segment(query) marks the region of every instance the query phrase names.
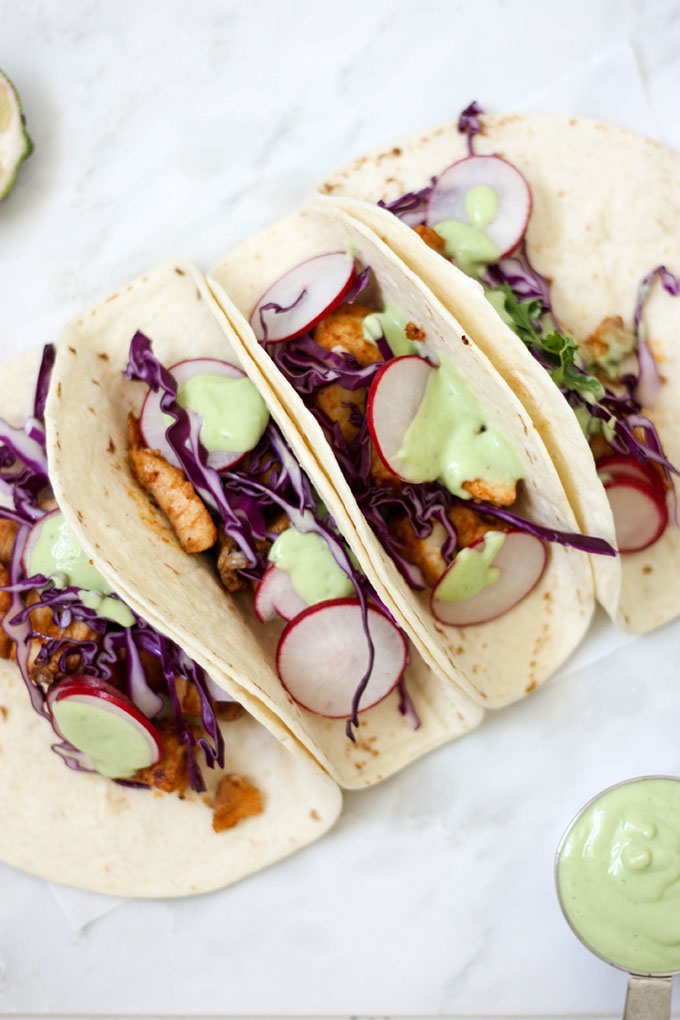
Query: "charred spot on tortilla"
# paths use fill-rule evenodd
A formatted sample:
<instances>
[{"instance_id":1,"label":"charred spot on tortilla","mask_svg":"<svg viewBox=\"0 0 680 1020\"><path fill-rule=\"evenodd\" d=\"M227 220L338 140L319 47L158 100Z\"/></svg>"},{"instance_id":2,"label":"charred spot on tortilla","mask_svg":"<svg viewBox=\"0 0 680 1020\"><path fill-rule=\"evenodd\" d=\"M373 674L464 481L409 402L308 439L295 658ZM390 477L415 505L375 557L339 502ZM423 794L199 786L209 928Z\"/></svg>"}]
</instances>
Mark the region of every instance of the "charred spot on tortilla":
<instances>
[{"instance_id":1,"label":"charred spot on tortilla","mask_svg":"<svg viewBox=\"0 0 680 1020\"><path fill-rule=\"evenodd\" d=\"M180 268L179 267L175 267L174 269L175 273L181 276L182 276L186 275L184 271Z\"/></svg>"},{"instance_id":2,"label":"charred spot on tortilla","mask_svg":"<svg viewBox=\"0 0 680 1020\"><path fill-rule=\"evenodd\" d=\"M101 360L105 361L109 361L109 356L106 352L101 352L97 354L97 357Z\"/></svg>"},{"instance_id":3,"label":"charred spot on tortilla","mask_svg":"<svg viewBox=\"0 0 680 1020\"><path fill-rule=\"evenodd\" d=\"M107 449L107 453L114 454L116 451L116 447L113 438L109 436L108 440Z\"/></svg>"},{"instance_id":4,"label":"charred spot on tortilla","mask_svg":"<svg viewBox=\"0 0 680 1020\"><path fill-rule=\"evenodd\" d=\"M58 398L61 398L62 392L62 385L60 380L57 385L57 390L56 390Z\"/></svg>"},{"instance_id":5,"label":"charred spot on tortilla","mask_svg":"<svg viewBox=\"0 0 680 1020\"><path fill-rule=\"evenodd\" d=\"M90 380L92 384L96 386L101 387L101 382L98 380L93 378Z\"/></svg>"},{"instance_id":6,"label":"charred spot on tortilla","mask_svg":"<svg viewBox=\"0 0 680 1020\"><path fill-rule=\"evenodd\" d=\"M464 334L461 334L461 339L462 343L466 346L469 346L470 342L468 337Z\"/></svg>"},{"instance_id":7,"label":"charred spot on tortilla","mask_svg":"<svg viewBox=\"0 0 680 1020\"><path fill-rule=\"evenodd\" d=\"M77 509L76 512L79 522L83 523L84 518L82 513L80 509Z\"/></svg>"}]
</instances>

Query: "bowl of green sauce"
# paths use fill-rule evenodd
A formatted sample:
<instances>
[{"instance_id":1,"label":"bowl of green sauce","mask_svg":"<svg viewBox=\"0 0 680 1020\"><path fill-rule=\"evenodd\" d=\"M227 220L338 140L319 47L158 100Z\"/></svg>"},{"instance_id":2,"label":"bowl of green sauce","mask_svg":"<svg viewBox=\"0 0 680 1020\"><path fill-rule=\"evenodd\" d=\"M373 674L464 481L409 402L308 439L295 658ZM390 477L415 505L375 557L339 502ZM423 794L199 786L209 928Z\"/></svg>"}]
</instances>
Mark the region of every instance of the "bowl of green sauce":
<instances>
[{"instance_id":1,"label":"bowl of green sauce","mask_svg":"<svg viewBox=\"0 0 680 1020\"><path fill-rule=\"evenodd\" d=\"M649 776L629 780L614 786L597 795L579 812L566 831L556 853L556 882L560 904L568 922L579 939L598 956L617 967L635 974L665 977L680 971L680 779L666 776Z\"/></svg>"}]
</instances>

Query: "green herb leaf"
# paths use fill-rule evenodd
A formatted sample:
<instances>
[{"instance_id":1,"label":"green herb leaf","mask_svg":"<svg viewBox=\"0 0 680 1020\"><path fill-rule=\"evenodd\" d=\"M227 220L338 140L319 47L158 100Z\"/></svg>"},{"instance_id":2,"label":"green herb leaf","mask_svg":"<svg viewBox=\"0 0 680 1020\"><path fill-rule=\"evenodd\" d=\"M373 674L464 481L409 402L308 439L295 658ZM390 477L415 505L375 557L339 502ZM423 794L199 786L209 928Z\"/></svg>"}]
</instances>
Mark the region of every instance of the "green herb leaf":
<instances>
[{"instance_id":1,"label":"green herb leaf","mask_svg":"<svg viewBox=\"0 0 680 1020\"><path fill-rule=\"evenodd\" d=\"M597 378L585 372L578 362L579 352L576 342L571 338L554 329L544 337L541 333L543 327L542 320L543 313L541 302L535 299L527 302L518 302L507 282L504 287L504 299L505 309L512 320L514 330L526 346L540 352L541 360L550 372L551 377L558 387L577 391L588 403L598 402L605 394L605 388Z\"/></svg>"}]
</instances>

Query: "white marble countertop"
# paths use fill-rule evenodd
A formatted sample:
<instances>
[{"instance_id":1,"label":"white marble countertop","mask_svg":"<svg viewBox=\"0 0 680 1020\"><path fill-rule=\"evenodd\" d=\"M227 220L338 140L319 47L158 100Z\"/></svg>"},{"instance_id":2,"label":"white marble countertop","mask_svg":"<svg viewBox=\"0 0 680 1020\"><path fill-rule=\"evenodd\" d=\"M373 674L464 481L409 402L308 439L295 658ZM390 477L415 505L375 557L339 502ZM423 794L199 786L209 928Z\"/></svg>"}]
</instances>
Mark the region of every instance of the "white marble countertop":
<instances>
[{"instance_id":1,"label":"white marble countertop","mask_svg":"<svg viewBox=\"0 0 680 1020\"><path fill-rule=\"evenodd\" d=\"M327 2L258 0L122 0L106 5L93 0L0 0L0 65L19 87L36 149L0 210L0 358L56 338L65 320L158 261L185 256L206 269L236 243L302 203L325 174L348 158L412 130L453 118L473 96L494 110L508 109L534 95L550 106L549 84L592 62L570 81L578 113L606 116L680 147L680 3L676 0L391 0ZM583 1017L621 1014L626 978L589 955L561 919L552 883L553 850L570 816L594 792L626 776L679 771L678 625L627 644L595 665L589 661L614 640L604 623L598 641L591 635L577 664L528 700L489 719L479 732L430 756L376 789L347 796L344 817L326 840L225 892L182 902L128 902L83 927L74 899L59 902L46 883L0 865L0 1015L158 1016L399 1014L468 1017ZM605 49L633 73L626 93L596 59Z\"/></svg>"}]
</instances>

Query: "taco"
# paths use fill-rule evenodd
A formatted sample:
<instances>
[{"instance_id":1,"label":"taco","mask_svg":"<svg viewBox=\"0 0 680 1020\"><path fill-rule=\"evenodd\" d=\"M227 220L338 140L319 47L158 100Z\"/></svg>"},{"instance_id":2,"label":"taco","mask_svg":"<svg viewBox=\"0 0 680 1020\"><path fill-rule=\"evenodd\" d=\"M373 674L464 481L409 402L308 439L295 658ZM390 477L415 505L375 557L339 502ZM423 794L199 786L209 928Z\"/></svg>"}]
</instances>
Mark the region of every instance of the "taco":
<instances>
[{"instance_id":1,"label":"taco","mask_svg":"<svg viewBox=\"0 0 680 1020\"><path fill-rule=\"evenodd\" d=\"M155 627L113 593L81 548L53 498L45 453L43 411L53 351L47 347L43 357L31 354L3 365L0 387L0 584L0 746L2 750L2 782L0 786L0 860L48 879L119 896L150 897L183 896L223 887L284 857L324 834L339 815L342 800L337 786L312 763L292 754L236 701L228 697L170 636L170 626Z\"/></svg>"},{"instance_id":2,"label":"taco","mask_svg":"<svg viewBox=\"0 0 680 1020\"><path fill-rule=\"evenodd\" d=\"M372 232L338 211L316 206L303 210L236 249L207 276L212 290L241 339L244 364L262 392L282 402L291 418L282 428L299 459L314 454L324 475L316 478L318 491L351 544L379 596L428 660L479 703L501 706L536 688L561 664L584 635L594 606L591 568L587 551L613 552L606 542L575 533L576 523L557 475L538 433L514 395L441 304Z\"/></svg>"},{"instance_id":3,"label":"taco","mask_svg":"<svg viewBox=\"0 0 680 1020\"><path fill-rule=\"evenodd\" d=\"M680 613L680 533L677 527L673 478L680 463L680 434L677 427L680 354L675 338L680 326L680 205L678 198L680 156L659 144L616 127L579 118L529 114L485 117L474 103L458 121L357 160L330 178L322 189L345 210L368 225L427 282L518 395L546 443L583 531L619 539L620 559L594 561L597 596L616 624L634 632L646 632Z\"/></svg>"},{"instance_id":4,"label":"taco","mask_svg":"<svg viewBox=\"0 0 680 1020\"><path fill-rule=\"evenodd\" d=\"M220 685L288 747L315 760L344 787L362 787L382 779L425 752L473 729L484 713L446 679L404 633L380 599L377 579L364 570L316 490L324 476L306 449L297 460L276 421L286 417L274 400L268 407L238 362L233 332L199 276L190 266L172 264L153 270L68 325L58 348L46 413L49 454L56 495L73 530L110 585L153 626L167 621L175 640Z\"/></svg>"}]
</instances>

